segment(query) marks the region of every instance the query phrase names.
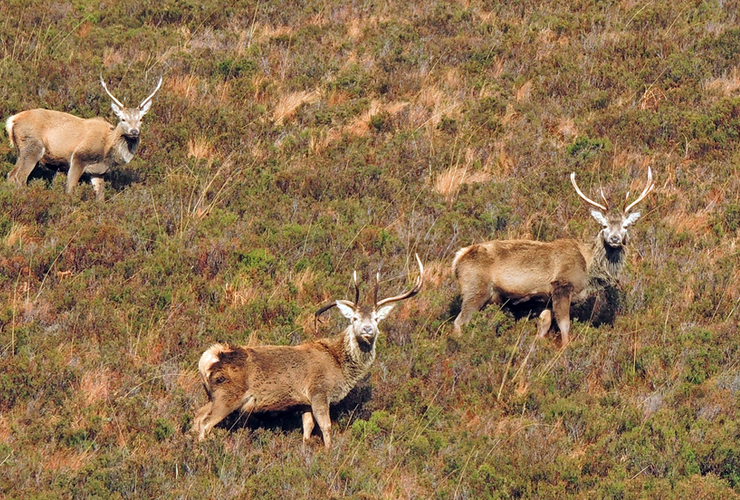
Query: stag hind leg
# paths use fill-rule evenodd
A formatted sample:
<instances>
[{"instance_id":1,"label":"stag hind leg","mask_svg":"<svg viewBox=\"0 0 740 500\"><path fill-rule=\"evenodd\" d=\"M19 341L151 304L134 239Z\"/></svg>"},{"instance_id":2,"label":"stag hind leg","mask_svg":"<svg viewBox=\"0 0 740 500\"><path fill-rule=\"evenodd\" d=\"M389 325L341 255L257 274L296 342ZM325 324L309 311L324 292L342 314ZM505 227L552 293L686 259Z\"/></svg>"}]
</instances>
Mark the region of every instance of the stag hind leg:
<instances>
[{"instance_id":1,"label":"stag hind leg","mask_svg":"<svg viewBox=\"0 0 740 500\"><path fill-rule=\"evenodd\" d=\"M572 285L562 285L554 283L554 288L552 297L553 305L553 312L557 323L561 333L561 343L564 348L569 343L570 317L570 308L572 292Z\"/></svg>"},{"instance_id":2,"label":"stag hind leg","mask_svg":"<svg viewBox=\"0 0 740 500\"><path fill-rule=\"evenodd\" d=\"M8 181L20 186L25 185L30 174L38 163L43 157L45 150L42 142L35 139L29 138L18 144L18 157L15 166L8 174Z\"/></svg>"},{"instance_id":3,"label":"stag hind leg","mask_svg":"<svg viewBox=\"0 0 740 500\"><path fill-rule=\"evenodd\" d=\"M489 284L483 281L479 281L474 283L461 284L462 294L462 301L461 310L454 322L453 334L460 337L462 333L461 328L470 322L474 313L481 310L489 303L496 300L489 288Z\"/></svg>"},{"instance_id":4,"label":"stag hind leg","mask_svg":"<svg viewBox=\"0 0 740 500\"><path fill-rule=\"evenodd\" d=\"M315 425L314 417L311 411L307 411L302 414L303 432L303 446L305 446L310 439L313 430Z\"/></svg>"},{"instance_id":5,"label":"stag hind leg","mask_svg":"<svg viewBox=\"0 0 740 500\"><path fill-rule=\"evenodd\" d=\"M213 399L204 406L199 409L196 415L191 432L198 437L198 441L202 441L205 437L205 434L232 412L236 410L241 406L243 411L250 413L254 405L253 398L242 406L240 401L233 402L227 397L215 393Z\"/></svg>"},{"instance_id":6,"label":"stag hind leg","mask_svg":"<svg viewBox=\"0 0 740 500\"><path fill-rule=\"evenodd\" d=\"M538 324L538 328L537 337L542 338L546 336L550 329L552 322L552 312L548 309L544 309L540 314L537 322Z\"/></svg>"}]
</instances>

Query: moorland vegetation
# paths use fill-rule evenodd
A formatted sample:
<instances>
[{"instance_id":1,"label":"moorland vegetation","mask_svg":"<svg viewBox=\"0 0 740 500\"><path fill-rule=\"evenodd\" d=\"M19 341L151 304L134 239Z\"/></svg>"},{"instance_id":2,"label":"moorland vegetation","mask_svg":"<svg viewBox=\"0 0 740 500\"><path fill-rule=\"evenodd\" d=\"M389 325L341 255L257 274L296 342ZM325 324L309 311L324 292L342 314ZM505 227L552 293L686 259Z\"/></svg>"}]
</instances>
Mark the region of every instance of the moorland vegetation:
<instances>
[{"instance_id":1,"label":"moorland vegetation","mask_svg":"<svg viewBox=\"0 0 740 500\"><path fill-rule=\"evenodd\" d=\"M4 134L0 143L0 492L6 498L647 498L736 498L740 496L740 35L737 0L609 1L332 2L327 0L222 2L203 0L49 2L6 0L0 4L0 117L39 107L114 121L99 74L116 97L131 106L164 78L144 123L140 147L132 162L109 173L106 200L98 203L88 182L65 194L65 176L42 171L24 188L3 181L17 159ZM230 416L201 443L186 438L196 410L207 401L196 370L199 357L213 343L290 345L339 333L347 321L336 313L316 330L312 314L331 299L352 297L351 272L356 269L367 296L379 270L384 291L399 292L416 278L415 252L425 264L425 288L383 321L370 374L332 411L332 449L324 450L318 431L303 450L300 414ZM567 178L574 171L584 192L595 199L600 188L619 206L626 192L639 193L650 165L657 185L641 206L642 218L634 227L618 289L619 309L607 322L574 321L570 344L561 350L555 334L539 341L528 357L537 323L490 307L475 316L459 338L450 334L461 301L450 267L455 251L474 242L506 238L591 240L599 229Z\"/></svg>"}]
</instances>

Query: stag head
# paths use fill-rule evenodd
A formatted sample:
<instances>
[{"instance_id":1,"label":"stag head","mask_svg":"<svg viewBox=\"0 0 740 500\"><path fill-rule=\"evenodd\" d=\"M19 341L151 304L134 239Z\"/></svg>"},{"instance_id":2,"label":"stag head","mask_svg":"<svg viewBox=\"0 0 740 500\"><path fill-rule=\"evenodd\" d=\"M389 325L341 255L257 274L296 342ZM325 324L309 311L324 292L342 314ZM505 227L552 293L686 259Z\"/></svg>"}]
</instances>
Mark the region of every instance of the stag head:
<instances>
[{"instance_id":1,"label":"stag head","mask_svg":"<svg viewBox=\"0 0 740 500\"><path fill-rule=\"evenodd\" d=\"M610 212L607 202L602 190L601 195L605 205L596 202L585 196L576 183L575 178L575 172L571 173L570 179L578 195L585 201L594 207L590 212L592 216L602 227L600 234L604 244L614 249L622 247L626 244L629 227L637 221L641 215L640 211L630 212L632 208L645 198L654 187L651 168L648 166L647 181L646 186L638 198L630 204L621 212Z\"/></svg>"},{"instance_id":2,"label":"stag head","mask_svg":"<svg viewBox=\"0 0 740 500\"><path fill-rule=\"evenodd\" d=\"M378 301L378 289L379 273L376 277L372 306L359 304L360 294L356 270L353 275L353 279L355 290L355 298L354 302L346 300L338 300L319 309L315 314L316 319L326 311L336 306L345 317L350 319L352 332L359 345L372 346L378 334L378 323L388 315L397 302L413 297L420 291L423 283L423 266L417 254L416 259L420 270L415 286L410 290L400 295Z\"/></svg>"},{"instance_id":3,"label":"stag head","mask_svg":"<svg viewBox=\"0 0 740 500\"><path fill-rule=\"evenodd\" d=\"M101 75L100 80L105 91L112 100L111 105L111 109L120 121L118 125L122 130L122 135L133 139L139 137L143 117L149 110L152 103L152 99L162 85L162 77L160 77L156 87L152 93L146 98L141 103L137 108L128 108L109 91Z\"/></svg>"}]
</instances>

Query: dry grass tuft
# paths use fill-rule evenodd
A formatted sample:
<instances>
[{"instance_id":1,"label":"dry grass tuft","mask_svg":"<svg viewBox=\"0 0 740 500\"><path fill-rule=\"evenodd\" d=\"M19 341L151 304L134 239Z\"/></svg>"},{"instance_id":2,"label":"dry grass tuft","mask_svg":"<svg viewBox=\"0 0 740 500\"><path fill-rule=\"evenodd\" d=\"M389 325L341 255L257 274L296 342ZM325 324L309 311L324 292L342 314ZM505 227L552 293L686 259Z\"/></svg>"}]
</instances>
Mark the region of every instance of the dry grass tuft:
<instances>
[{"instance_id":1,"label":"dry grass tuft","mask_svg":"<svg viewBox=\"0 0 740 500\"><path fill-rule=\"evenodd\" d=\"M434 188L436 192L442 195L447 202L453 201L461 185L466 184L486 182L490 181L494 176L486 169L476 172L470 172L474 159L474 152L469 148L465 154L465 159L462 165L454 165L438 175L434 183Z\"/></svg>"},{"instance_id":2,"label":"dry grass tuft","mask_svg":"<svg viewBox=\"0 0 740 500\"><path fill-rule=\"evenodd\" d=\"M294 92L283 97L276 106L273 113L273 120L276 125L280 125L287 119L291 117L302 104L312 104L319 101L321 97L321 93L318 89L313 91L302 91Z\"/></svg>"},{"instance_id":3,"label":"dry grass tuft","mask_svg":"<svg viewBox=\"0 0 740 500\"><path fill-rule=\"evenodd\" d=\"M720 95L728 97L736 93L740 87L740 67L733 67L729 73L721 77L705 82L705 88L710 91L719 93Z\"/></svg>"},{"instance_id":4,"label":"dry grass tuft","mask_svg":"<svg viewBox=\"0 0 740 500\"><path fill-rule=\"evenodd\" d=\"M192 104L198 99L197 91L200 81L199 77L194 74L181 74L172 76L167 79L167 89L173 94L185 98Z\"/></svg>"},{"instance_id":5,"label":"dry grass tuft","mask_svg":"<svg viewBox=\"0 0 740 500\"><path fill-rule=\"evenodd\" d=\"M200 160L209 159L213 159L214 156L213 151L214 148L212 142L207 138L203 136L188 139L188 156Z\"/></svg>"},{"instance_id":6,"label":"dry grass tuft","mask_svg":"<svg viewBox=\"0 0 740 500\"><path fill-rule=\"evenodd\" d=\"M233 306L238 307L246 305L259 296L259 291L254 287L248 284L245 279L241 279L237 278L233 283L226 283L224 286L224 290L226 301Z\"/></svg>"},{"instance_id":7,"label":"dry grass tuft","mask_svg":"<svg viewBox=\"0 0 740 500\"><path fill-rule=\"evenodd\" d=\"M21 246L38 243L39 239L35 234L35 229L27 225L20 223L13 223L8 233L5 238L5 246L12 247L17 244Z\"/></svg>"},{"instance_id":8,"label":"dry grass tuft","mask_svg":"<svg viewBox=\"0 0 740 500\"><path fill-rule=\"evenodd\" d=\"M110 374L109 370L102 368L88 371L83 374L80 384L80 392L84 395L87 405L91 405L99 401L104 401L108 399L110 391Z\"/></svg>"}]
</instances>

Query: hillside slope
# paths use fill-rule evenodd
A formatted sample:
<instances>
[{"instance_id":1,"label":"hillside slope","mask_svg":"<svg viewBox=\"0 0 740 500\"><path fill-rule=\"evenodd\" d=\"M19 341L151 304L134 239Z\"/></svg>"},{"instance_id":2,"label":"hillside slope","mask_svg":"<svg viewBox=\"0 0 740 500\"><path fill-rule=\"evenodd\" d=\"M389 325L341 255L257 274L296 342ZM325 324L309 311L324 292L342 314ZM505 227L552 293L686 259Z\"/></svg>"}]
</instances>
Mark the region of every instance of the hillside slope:
<instances>
[{"instance_id":1,"label":"hillside slope","mask_svg":"<svg viewBox=\"0 0 740 500\"><path fill-rule=\"evenodd\" d=\"M0 182L0 493L7 498L662 498L740 498L740 374L737 327L740 311L740 36L737 1L615 2L407 2L251 1L228 7L212 0L25 2L0 3L0 118L38 107L115 120L98 75L124 104L136 105L163 75L164 83L144 121L141 148L130 164L111 174L106 202L96 203L91 185L82 182L71 196L64 193L65 175L41 175L22 189ZM367 379L332 411L334 448L324 452L319 435L307 450L301 450L300 414L231 418L200 445L186 438L195 411L206 400L197 375L198 356L213 342L291 344L341 331L347 324L338 314L314 331L313 313L330 299L352 298L351 274L356 268L367 297L379 271L381 294L397 294L416 278L415 252L427 267L424 291L398 307L381 325L377 360ZM615 206L642 190L648 165L655 171L656 188L642 204L642 217L632 229L628 260L620 287L620 309L613 324L576 323L566 350L550 335L528 353L537 325L490 307L475 317L459 339L450 335L460 299L449 267L458 248L493 238L592 239L599 229L567 178L574 170L585 193L596 200L600 187ZM0 173L5 178L17 157L2 135Z\"/></svg>"}]
</instances>

